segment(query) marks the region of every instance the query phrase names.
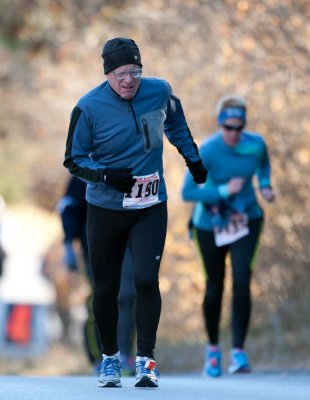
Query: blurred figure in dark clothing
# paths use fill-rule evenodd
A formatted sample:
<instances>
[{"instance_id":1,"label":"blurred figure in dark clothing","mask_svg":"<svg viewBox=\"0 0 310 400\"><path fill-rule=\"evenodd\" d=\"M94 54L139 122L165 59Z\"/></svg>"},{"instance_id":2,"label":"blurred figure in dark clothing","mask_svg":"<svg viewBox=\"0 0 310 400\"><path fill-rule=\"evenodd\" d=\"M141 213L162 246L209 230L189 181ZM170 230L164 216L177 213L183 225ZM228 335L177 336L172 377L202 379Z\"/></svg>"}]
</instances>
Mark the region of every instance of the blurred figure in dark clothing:
<instances>
[{"instance_id":1,"label":"blurred figure in dark clothing","mask_svg":"<svg viewBox=\"0 0 310 400\"><path fill-rule=\"evenodd\" d=\"M79 271L76 253L74 246L74 241L76 240L80 242L87 274L91 277L91 272L89 268L89 263L86 230L86 225L87 205L85 199L86 183L75 177L71 177L69 181L64 195L60 200L58 204L58 210L60 214L62 222L64 234L65 262L69 271Z\"/></svg>"},{"instance_id":2,"label":"blurred figure in dark clothing","mask_svg":"<svg viewBox=\"0 0 310 400\"><path fill-rule=\"evenodd\" d=\"M87 203L85 199L86 183L74 176L71 176L67 185L64 195L60 200L58 204L58 211L61 217L64 235L65 263L69 272L79 272L79 262L77 254L76 241L80 246L87 276L91 287L91 293L86 300L87 311L88 315L84 325L84 343L88 358L91 364L96 364L101 358L99 340L92 310L93 288L93 279L89 261L86 230ZM133 355L133 342L135 330L134 316L135 298L135 290L132 271L132 258L129 250L127 249L123 263L121 284L119 296L119 320L118 339L122 361L123 375L130 375L134 374L135 370Z\"/></svg>"}]
</instances>

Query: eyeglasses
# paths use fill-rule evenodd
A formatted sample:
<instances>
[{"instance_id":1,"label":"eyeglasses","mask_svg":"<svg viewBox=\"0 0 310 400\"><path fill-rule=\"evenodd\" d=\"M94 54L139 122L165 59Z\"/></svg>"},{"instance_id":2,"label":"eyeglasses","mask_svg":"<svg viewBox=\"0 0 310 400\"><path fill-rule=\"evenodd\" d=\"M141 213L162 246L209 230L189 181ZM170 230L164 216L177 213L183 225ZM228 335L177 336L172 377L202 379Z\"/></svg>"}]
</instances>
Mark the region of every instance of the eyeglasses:
<instances>
[{"instance_id":1,"label":"eyeglasses","mask_svg":"<svg viewBox=\"0 0 310 400\"><path fill-rule=\"evenodd\" d=\"M122 80L126 78L126 77L128 73L131 77L132 78L137 79L141 77L142 73L142 69L137 69L133 70L130 70L117 72L113 72L114 76L116 80Z\"/></svg>"},{"instance_id":2,"label":"eyeglasses","mask_svg":"<svg viewBox=\"0 0 310 400\"><path fill-rule=\"evenodd\" d=\"M223 124L222 126L225 130L230 131L234 131L238 132L242 131L242 130L244 127L244 125L229 125Z\"/></svg>"}]
</instances>

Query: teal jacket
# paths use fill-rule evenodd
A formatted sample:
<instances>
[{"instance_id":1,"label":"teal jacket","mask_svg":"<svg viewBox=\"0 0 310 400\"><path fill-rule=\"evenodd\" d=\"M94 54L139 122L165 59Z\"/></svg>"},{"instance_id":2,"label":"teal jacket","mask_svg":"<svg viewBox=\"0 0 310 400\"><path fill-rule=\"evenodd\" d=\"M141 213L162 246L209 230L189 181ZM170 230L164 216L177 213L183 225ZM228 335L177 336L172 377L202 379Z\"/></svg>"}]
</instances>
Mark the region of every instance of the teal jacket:
<instances>
[{"instance_id":1,"label":"teal jacket","mask_svg":"<svg viewBox=\"0 0 310 400\"><path fill-rule=\"evenodd\" d=\"M204 141L199 149L200 155L205 166L209 172L207 182L203 185L197 185L193 180L190 174L186 174L182 190L182 196L185 201L194 202L195 204L192 217L192 222L194 227L204 230L212 230L215 224L220 222L215 220L213 211L214 207L221 210L222 219L221 223L225 224L225 219L228 219L230 214L234 212L247 214L249 219L259 218L263 216L263 211L257 200L253 183L253 178L256 174L259 189L271 186L270 178L271 170L267 148L264 140L261 135L245 131L241 135L240 142L234 147L227 146L223 139L221 131L214 133L211 137ZM236 195L230 196L227 189L229 180L234 177L241 177L245 179L245 183L240 193Z\"/></svg>"}]
</instances>

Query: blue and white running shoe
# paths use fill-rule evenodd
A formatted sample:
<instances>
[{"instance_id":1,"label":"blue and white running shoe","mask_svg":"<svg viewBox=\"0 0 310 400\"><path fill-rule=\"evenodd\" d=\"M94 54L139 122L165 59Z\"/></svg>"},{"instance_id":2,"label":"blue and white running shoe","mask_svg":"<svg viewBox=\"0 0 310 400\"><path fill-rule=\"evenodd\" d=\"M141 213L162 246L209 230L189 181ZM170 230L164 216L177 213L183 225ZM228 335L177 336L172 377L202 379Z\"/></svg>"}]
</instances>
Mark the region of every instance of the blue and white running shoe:
<instances>
[{"instance_id":1,"label":"blue and white running shoe","mask_svg":"<svg viewBox=\"0 0 310 400\"><path fill-rule=\"evenodd\" d=\"M222 375L221 360L222 358L220 348L216 346L209 346L206 348L205 355L205 362L204 367L202 371L203 376L218 377Z\"/></svg>"},{"instance_id":2,"label":"blue and white running shoe","mask_svg":"<svg viewBox=\"0 0 310 400\"><path fill-rule=\"evenodd\" d=\"M232 374L237 373L247 373L251 372L251 369L247 354L244 350L240 349L232 349L231 352L231 360L230 364L228 368L228 373Z\"/></svg>"},{"instance_id":3,"label":"blue and white running shoe","mask_svg":"<svg viewBox=\"0 0 310 400\"><path fill-rule=\"evenodd\" d=\"M158 380L159 374L158 370L154 367L156 367L156 363L154 360L147 357L143 357L137 356L136 359L136 382L135 387L145 387L154 388L158 387Z\"/></svg>"},{"instance_id":4,"label":"blue and white running shoe","mask_svg":"<svg viewBox=\"0 0 310 400\"><path fill-rule=\"evenodd\" d=\"M114 355L110 356L103 355L103 361L99 366L99 370L98 387L121 387L121 364L119 352Z\"/></svg>"}]
</instances>

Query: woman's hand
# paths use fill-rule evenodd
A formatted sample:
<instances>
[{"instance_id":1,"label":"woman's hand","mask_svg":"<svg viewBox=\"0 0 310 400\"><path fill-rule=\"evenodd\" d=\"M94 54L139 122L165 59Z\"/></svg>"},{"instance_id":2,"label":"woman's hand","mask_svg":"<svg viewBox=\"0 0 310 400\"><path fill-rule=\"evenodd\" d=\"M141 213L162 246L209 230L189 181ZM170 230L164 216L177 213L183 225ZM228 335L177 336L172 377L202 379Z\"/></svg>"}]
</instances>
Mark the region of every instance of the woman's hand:
<instances>
[{"instance_id":1,"label":"woman's hand","mask_svg":"<svg viewBox=\"0 0 310 400\"><path fill-rule=\"evenodd\" d=\"M245 180L244 178L236 177L229 180L228 185L227 189L229 194L232 195L233 195L240 192L241 191L244 184Z\"/></svg>"},{"instance_id":2,"label":"woman's hand","mask_svg":"<svg viewBox=\"0 0 310 400\"><path fill-rule=\"evenodd\" d=\"M268 187L261 189L261 193L264 199L268 202L273 202L275 199L275 194L272 188L271 187Z\"/></svg>"}]
</instances>

